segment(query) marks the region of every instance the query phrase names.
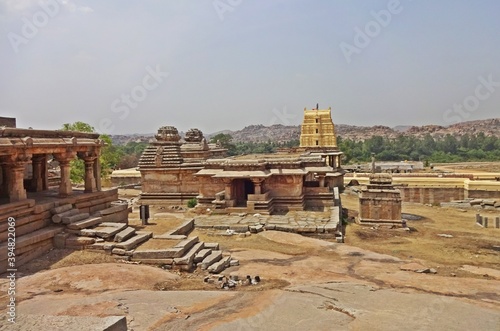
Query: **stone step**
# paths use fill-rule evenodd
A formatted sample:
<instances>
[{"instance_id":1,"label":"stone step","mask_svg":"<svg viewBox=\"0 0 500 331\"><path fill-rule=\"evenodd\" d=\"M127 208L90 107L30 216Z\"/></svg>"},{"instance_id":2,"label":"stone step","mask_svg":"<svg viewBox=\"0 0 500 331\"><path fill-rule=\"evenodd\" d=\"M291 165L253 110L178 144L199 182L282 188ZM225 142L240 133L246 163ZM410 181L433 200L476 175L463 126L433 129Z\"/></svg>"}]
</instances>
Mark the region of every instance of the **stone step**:
<instances>
[{"instance_id":1,"label":"stone step","mask_svg":"<svg viewBox=\"0 0 500 331\"><path fill-rule=\"evenodd\" d=\"M130 238L135 235L135 229L131 227L126 227L126 228L116 234L114 238L114 241L119 243L124 241Z\"/></svg>"},{"instance_id":2,"label":"stone step","mask_svg":"<svg viewBox=\"0 0 500 331\"><path fill-rule=\"evenodd\" d=\"M201 250L196 254L196 255L194 259L194 263L199 263L201 262L208 256L212 253L212 249L209 249L205 248Z\"/></svg>"},{"instance_id":3,"label":"stone step","mask_svg":"<svg viewBox=\"0 0 500 331\"><path fill-rule=\"evenodd\" d=\"M65 247L72 246L84 246L93 245L96 241L96 239L92 237L74 236L70 236L66 239L65 243Z\"/></svg>"},{"instance_id":4,"label":"stone step","mask_svg":"<svg viewBox=\"0 0 500 331\"><path fill-rule=\"evenodd\" d=\"M211 273L219 273L223 271L225 269L230 266L231 256L227 256L222 258L217 262L213 263L212 265L208 267L208 271Z\"/></svg>"},{"instance_id":5,"label":"stone step","mask_svg":"<svg viewBox=\"0 0 500 331\"><path fill-rule=\"evenodd\" d=\"M127 225L122 223L112 223L105 222L101 223L96 227L92 229L84 229L79 232L83 235L90 236L96 236L105 239L110 238L114 236L118 233L123 230L127 227Z\"/></svg>"},{"instance_id":6,"label":"stone step","mask_svg":"<svg viewBox=\"0 0 500 331\"><path fill-rule=\"evenodd\" d=\"M195 257L198 252L203 249L204 245L204 243L203 242L199 242L192 246L190 250L181 257L177 258L174 258L174 263L177 265L185 265L192 266Z\"/></svg>"},{"instance_id":7,"label":"stone step","mask_svg":"<svg viewBox=\"0 0 500 331\"><path fill-rule=\"evenodd\" d=\"M156 259L172 259L177 256L178 257L182 256L183 255L178 253L183 249L179 248L169 248L167 249L160 249L142 250L138 250L134 251L133 258L134 260L151 259L151 260Z\"/></svg>"},{"instance_id":8,"label":"stone step","mask_svg":"<svg viewBox=\"0 0 500 331\"><path fill-rule=\"evenodd\" d=\"M129 251L119 248L113 248L112 250L112 254L118 255L131 256L133 255L134 251L132 250L127 250Z\"/></svg>"},{"instance_id":9,"label":"stone step","mask_svg":"<svg viewBox=\"0 0 500 331\"><path fill-rule=\"evenodd\" d=\"M215 250L219 250L219 244L217 243L205 243L204 247L208 249Z\"/></svg>"},{"instance_id":10,"label":"stone step","mask_svg":"<svg viewBox=\"0 0 500 331\"><path fill-rule=\"evenodd\" d=\"M51 226L17 237L16 238L16 249L22 248L52 238L59 233L63 232L63 228L58 226ZM0 245L0 260L5 260L8 255L8 247L7 242L2 242Z\"/></svg>"},{"instance_id":11,"label":"stone step","mask_svg":"<svg viewBox=\"0 0 500 331\"><path fill-rule=\"evenodd\" d=\"M73 207L71 204L65 204L57 207L55 207L50 210L52 214L60 214L70 210L74 208Z\"/></svg>"},{"instance_id":12,"label":"stone step","mask_svg":"<svg viewBox=\"0 0 500 331\"><path fill-rule=\"evenodd\" d=\"M62 217L62 223L67 224L73 223L87 218L90 216L89 213L80 213L78 214L74 214L76 215Z\"/></svg>"},{"instance_id":13,"label":"stone step","mask_svg":"<svg viewBox=\"0 0 500 331\"><path fill-rule=\"evenodd\" d=\"M198 236L193 237L189 238L183 240L175 246L173 247L176 248L183 248L185 253L188 250L197 243L199 242L199 240Z\"/></svg>"},{"instance_id":14,"label":"stone step","mask_svg":"<svg viewBox=\"0 0 500 331\"><path fill-rule=\"evenodd\" d=\"M127 251L128 251L138 246L152 237L152 232L137 232L136 235L129 239L120 243L118 243L114 244L114 247L123 249ZM135 251L134 254L135 256Z\"/></svg>"},{"instance_id":15,"label":"stone step","mask_svg":"<svg viewBox=\"0 0 500 331\"><path fill-rule=\"evenodd\" d=\"M99 217L90 217L88 218L83 220L68 224L66 228L73 230L80 230L82 229L91 227L101 223L103 218Z\"/></svg>"},{"instance_id":16,"label":"stone step","mask_svg":"<svg viewBox=\"0 0 500 331\"><path fill-rule=\"evenodd\" d=\"M212 253L205 258L201 263L201 269L204 270L205 270L213 264L221 260L222 258L222 251L212 251Z\"/></svg>"},{"instance_id":17,"label":"stone step","mask_svg":"<svg viewBox=\"0 0 500 331\"><path fill-rule=\"evenodd\" d=\"M67 211L66 211L52 216L52 221L55 223L61 223L63 217L72 216L80 213L81 212L77 209L72 209Z\"/></svg>"}]
</instances>

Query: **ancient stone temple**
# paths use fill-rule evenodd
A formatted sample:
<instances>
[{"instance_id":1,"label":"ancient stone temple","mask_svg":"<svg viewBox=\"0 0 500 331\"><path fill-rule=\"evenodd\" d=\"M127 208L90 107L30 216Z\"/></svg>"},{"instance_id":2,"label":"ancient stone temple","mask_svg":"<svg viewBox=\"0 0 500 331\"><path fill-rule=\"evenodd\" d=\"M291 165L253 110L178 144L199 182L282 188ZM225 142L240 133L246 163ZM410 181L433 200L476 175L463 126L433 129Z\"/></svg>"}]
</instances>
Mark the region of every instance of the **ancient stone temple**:
<instances>
[{"instance_id":1,"label":"ancient stone temple","mask_svg":"<svg viewBox=\"0 0 500 331\"><path fill-rule=\"evenodd\" d=\"M359 197L359 222L371 224L377 223L382 224L402 224L401 207L402 200L400 191L394 188L392 184L392 175L383 173L385 174L370 174L370 182L367 186L362 188Z\"/></svg>"},{"instance_id":2,"label":"ancient stone temple","mask_svg":"<svg viewBox=\"0 0 500 331\"><path fill-rule=\"evenodd\" d=\"M141 203L146 205L151 204L184 205L189 200L197 197L199 193L199 179L193 176L204 167L203 162L207 159L226 156L226 150L217 145L209 146L200 130L192 129L187 132L183 144L177 129L171 126L164 126L159 129L154 141L144 151L139 161L139 169L141 173L142 193L140 199Z\"/></svg>"},{"instance_id":3,"label":"ancient stone temple","mask_svg":"<svg viewBox=\"0 0 500 331\"><path fill-rule=\"evenodd\" d=\"M294 210L330 206L333 202L333 188L343 186L343 172L340 161L342 153L337 149L334 129L329 110L321 111L318 122L322 125L315 125L315 118L317 111L313 110L305 117L304 135L308 135L309 125L321 127L322 133L321 140L312 147L305 146L286 153L235 156L226 158L224 149L216 144L208 144L204 138L202 132L196 129L189 130L182 141L176 128L169 126L160 128L156 137L156 141L147 147L140 159L139 166L142 182L141 204L183 205L190 199L197 198L198 207L225 212L256 212L268 214L278 211ZM303 141L311 140L305 136Z\"/></svg>"},{"instance_id":4,"label":"ancient stone temple","mask_svg":"<svg viewBox=\"0 0 500 331\"><path fill-rule=\"evenodd\" d=\"M69 196L72 192L70 177L70 161L77 157L85 161L85 192L94 192L101 189L100 176L100 164L99 160L100 150L105 143L99 139L99 134L75 132L40 130L9 128L0 129L0 197L5 202L14 202L24 200L28 198L27 192L39 192L49 190L47 161L52 158L58 162L60 169L60 175L59 196ZM25 173L32 174L27 177Z\"/></svg>"},{"instance_id":5,"label":"ancient stone temple","mask_svg":"<svg viewBox=\"0 0 500 331\"><path fill-rule=\"evenodd\" d=\"M67 236L66 223L54 224L52 217L55 212L72 212L71 221L87 222L90 216L105 211L106 215L114 215L119 212L120 221L128 220L128 206L111 207L118 199L117 189L101 191L101 170L99 155L104 144L98 134L66 131L52 131L2 127L0 131L0 273L4 272L8 265L8 240L14 233L16 238L15 265L17 267L47 252L55 246L54 242L57 235ZM84 189L74 190L70 179L71 161L76 158L83 160L85 164ZM60 178L49 177L49 161L60 169Z\"/></svg>"}]
</instances>

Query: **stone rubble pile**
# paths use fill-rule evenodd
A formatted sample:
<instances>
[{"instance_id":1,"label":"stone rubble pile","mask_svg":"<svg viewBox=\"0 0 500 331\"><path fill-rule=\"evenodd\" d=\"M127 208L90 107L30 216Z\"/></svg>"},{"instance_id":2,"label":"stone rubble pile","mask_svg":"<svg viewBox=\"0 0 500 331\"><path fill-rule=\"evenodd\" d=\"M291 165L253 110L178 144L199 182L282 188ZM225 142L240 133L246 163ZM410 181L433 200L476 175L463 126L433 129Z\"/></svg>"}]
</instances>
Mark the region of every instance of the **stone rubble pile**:
<instances>
[{"instance_id":1,"label":"stone rubble pile","mask_svg":"<svg viewBox=\"0 0 500 331\"><path fill-rule=\"evenodd\" d=\"M132 227L128 226L128 217L124 224L108 210L103 210L91 216L87 213L82 213L69 205L65 205L52 209L52 221L65 226L64 231L54 236L55 248L66 248L80 250L87 250L105 253L111 255L117 260L131 262L159 265L166 269L175 269L185 271L192 271L198 267L211 273L219 273L231 266L239 265L239 261L232 259L230 255L224 254L220 249L218 243L207 243L200 241L197 236L187 237L194 228L194 219L185 222L175 229L161 235L153 236L151 231L137 231ZM163 242L166 248L152 249L141 249L141 245L152 238ZM111 206L115 212L127 207L127 205Z\"/></svg>"},{"instance_id":2,"label":"stone rubble pile","mask_svg":"<svg viewBox=\"0 0 500 331\"><path fill-rule=\"evenodd\" d=\"M255 285L260 283L262 279L258 275L253 278L248 274L245 279L241 279L237 274L232 274L228 277L222 274L214 274L204 277L204 282L210 284L215 284L218 288L228 290L236 287L237 286L242 286Z\"/></svg>"},{"instance_id":3,"label":"stone rubble pile","mask_svg":"<svg viewBox=\"0 0 500 331\"><path fill-rule=\"evenodd\" d=\"M468 198L461 200L455 200L448 202L444 202L440 203L440 207L462 208L466 208L487 209L496 210L500 209L500 200L494 199L485 199Z\"/></svg>"}]
</instances>

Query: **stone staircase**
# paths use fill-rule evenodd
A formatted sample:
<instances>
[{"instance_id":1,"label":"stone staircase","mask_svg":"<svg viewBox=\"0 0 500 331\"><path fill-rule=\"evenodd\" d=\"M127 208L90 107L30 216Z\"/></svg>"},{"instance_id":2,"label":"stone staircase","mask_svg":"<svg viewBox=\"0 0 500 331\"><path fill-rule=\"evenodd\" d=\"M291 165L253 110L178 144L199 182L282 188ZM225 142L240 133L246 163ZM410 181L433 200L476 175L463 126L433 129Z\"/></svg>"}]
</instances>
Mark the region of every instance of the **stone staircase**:
<instances>
[{"instance_id":1,"label":"stone staircase","mask_svg":"<svg viewBox=\"0 0 500 331\"><path fill-rule=\"evenodd\" d=\"M78 210L68 204L52 209L52 222L64 226L63 231L54 237L55 248L66 248L78 250L87 250L109 254L117 260L122 260L162 266L166 269L176 269L184 271L192 271L198 267L211 273L218 273L230 266L239 264L238 260L231 260L230 256L223 253L219 248L218 243L209 243L201 242L198 237L187 237L194 228L194 220L186 221L176 229L161 235L155 236L155 240L163 241L166 248L154 249L141 249L141 245L153 237L153 233L146 231L137 231L126 222L105 222L103 215L109 215L107 209L93 215ZM124 208L119 206L112 206L111 208Z\"/></svg>"},{"instance_id":2,"label":"stone staircase","mask_svg":"<svg viewBox=\"0 0 500 331\"><path fill-rule=\"evenodd\" d=\"M152 232L137 231L132 227L128 227L128 205L124 204L115 204L108 208L96 212L92 215L81 211L68 204L51 209L53 222L64 226L63 232L56 235L54 241L56 248L84 249L105 252L113 255L113 249L120 253L130 251L152 237ZM126 209L126 218L121 217Z\"/></svg>"}]
</instances>

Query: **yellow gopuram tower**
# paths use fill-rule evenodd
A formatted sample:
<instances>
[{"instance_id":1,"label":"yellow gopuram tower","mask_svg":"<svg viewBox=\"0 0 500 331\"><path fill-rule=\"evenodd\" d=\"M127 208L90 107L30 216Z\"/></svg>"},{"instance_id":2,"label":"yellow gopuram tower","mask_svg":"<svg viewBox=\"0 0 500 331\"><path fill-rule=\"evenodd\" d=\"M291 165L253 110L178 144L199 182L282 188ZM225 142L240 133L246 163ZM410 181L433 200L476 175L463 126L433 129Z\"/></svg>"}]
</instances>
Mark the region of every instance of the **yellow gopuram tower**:
<instances>
[{"instance_id":1,"label":"yellow gopuram tower","mask_svg":"<svg viewBox=\"0 0 500 331\"><path fill-rule=\"evenodd\" d=\"M337 143L334 125L331 116L331 106L329 109L319 110L317 105L316 109L309 110L304 107L304 118L301 126L300 147L312 148L317 147L337 148Z\"/></svg>"}]
</instances>

